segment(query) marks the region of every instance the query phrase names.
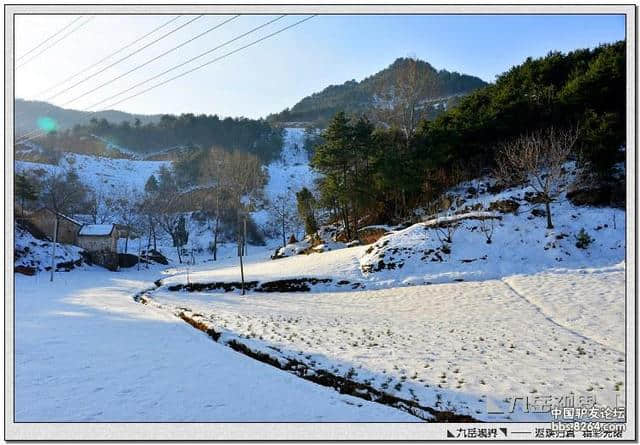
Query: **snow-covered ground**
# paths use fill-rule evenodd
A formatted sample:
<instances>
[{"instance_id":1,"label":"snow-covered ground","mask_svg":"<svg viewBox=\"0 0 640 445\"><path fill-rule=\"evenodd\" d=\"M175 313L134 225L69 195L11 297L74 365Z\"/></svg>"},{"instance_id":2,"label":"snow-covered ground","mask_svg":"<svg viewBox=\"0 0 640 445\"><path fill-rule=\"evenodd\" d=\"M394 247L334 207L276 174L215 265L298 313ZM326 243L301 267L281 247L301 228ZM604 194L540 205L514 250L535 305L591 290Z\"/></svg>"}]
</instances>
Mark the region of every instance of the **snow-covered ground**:
<instances>
[{"instance_id":1,"label":"snow-covered ground","mask_svg":"<svg viewBox=\"0 0 640 445\"><path fill-rule=\"evenodd\" d=\"M117 159L72 153L65 153L57 165L23 161L15 161L15 170L19 173L26 170L35 171L56 172L74 168L82 182L96 191L107 193L119 192L123 190L131 190L142 191L146 182L151 175L156 173L162 165L170 166L170 161L141 161L125 159Z\"/></svg>"},{"instance_id":2,"label":"snow-covered ground","mask_svg":"<svg viewBox=\"0 0 640 445\"><path fill-rule=\"evenodd\" d=\"M40 421L54 422L69 421L105 422L118 421L358 421L409 422L420 420L398 410L339 393L306 381L244 356L218 344L174 316L135 302L131 295L154 285L150 280L159 270L111 273L95 266L58 274L52 284L41 274L31 277L15 275L15 422Z\"/></svg>"},{"instance_id":3,"label":"snow-covered ground","mask_svg":"<svg viewBox=\"0 0 640 445\"><path fill-rule=\"evenodd\" d=\"M352 292L253 294L243 297L233 293L193 292L171 292L164 288L152 294L152 299L170 310L187 308L230 337L246 337L254 348L277 356L294 357L318 369L328 369L341 376L355 370L355 378L400 397L417 400L423 405L449 409L481 419L532 420L532 414L523 413L496 417L487 415L486 398L490 397L499 406L511 397L570 394L595 395L600 404L612 404L623 395L624 369L624 269L621 265L613 268L556 272L494 280Z\"/></svg>"},{"instance_id":4,"label":"snow-covered ground","mask_svg":"<svg viewBox=\"0 0 640 445\"><path fill-rule=\"evenodd\" d=\"M279 240L267 240L267 246L249 246L244 268L245 280L263 283L294 279L314 279L307 292L250 293L242 297L237 290L192 292L169 290L177 285L239 282L240 276L235 243L220 244L217 263L207 251L212 229L189 219L189 249L194 248L196 264L179 264L169 238L160 233L159 248L170 260L170 266L123 270L117 273L87 266L57 275L52 285L42 273L31 277L16 275L16 420L287 421L418 421L399 410L340 394L239 354L223 345L233 339L280 360L294 359L313 369L348 378L394 396L440 410L469 415L480 420L549 420L548 415L521 412L488 415L487 404L504 408L516 397L580 395L594 396L600 406L624 403L625 331L625 212L616 209L575 207L562 196L552 206L555 229L547 230L542 206L531 203L531 188L514 188L492 195L487 178L463 184L455 190L449 211L400 230L383 227L391 232L370 245L350 247L327 239L327 252L297 255L305 243L287 246L292 256L271 261ZM69 154L58 167L19 161L16 169L63 168L72 160L82 180L99 190L120 184L139 188L164 162L117 160ZM301 129L286 129L282 158L269 165L266 199L314 185ZM224 334L217 343L175 316L181 311ZM517 213L498 213L490 204L507 199L519 204ZM594 239L586 249L576 247L577 235L582 228ZM135 303L132 295L146 288L150 304ZM267 223L266 210L253 213L258 226ZM17 234L17 247L29 244L28 236ZM157 290L152 283L160 277L163 283ZM132 241L128 250L137 251L137 241Z\"/></svg>"},{"instance_id":5,"label":"snow-covered ground","mask_svg":"<svg viewBox=\"0 0 640 445\"><path fill-rule=\"evenodd\" d=\"M448 212L401 230L395 230L372 244L268 261L268 252L257 251L245 262L245 280L263 283L299 278L321 279L305 293L248 293L213 291L192 292L169 290L179 284L196 283L238 282L241 274L233 258L215 266L192 267L188 275L175 269L149 297L168 312L185 309L229 339L238 339L256 350L284 359L295 358L312 367L347 376L402 398L416 400L424 406L439 407L484 420L548 420L548 416L521 412L499 416L487 414L487 398L496 406L506 405L509 398L570 394L595 395L598 404L612 405L623 400L624 384L625 212L608 208L575 207L562 197L552 207L555 229L546 230L546 218L532 214L534 207L528 188L515 188L493 195L479 181L463 185L457 196L466 196ZM510 199L521 205L516 214L488 211L492 202ZM579 229L585 229L594 240L585 250L576 246ZM450 252L443 251L441 239L447 235L446 224L457 224L451 235ZM463 190L473 186L478 192L468 196ZM484 231L491 231L491 243L487 243Z\"/></svg>"}]
</instances>

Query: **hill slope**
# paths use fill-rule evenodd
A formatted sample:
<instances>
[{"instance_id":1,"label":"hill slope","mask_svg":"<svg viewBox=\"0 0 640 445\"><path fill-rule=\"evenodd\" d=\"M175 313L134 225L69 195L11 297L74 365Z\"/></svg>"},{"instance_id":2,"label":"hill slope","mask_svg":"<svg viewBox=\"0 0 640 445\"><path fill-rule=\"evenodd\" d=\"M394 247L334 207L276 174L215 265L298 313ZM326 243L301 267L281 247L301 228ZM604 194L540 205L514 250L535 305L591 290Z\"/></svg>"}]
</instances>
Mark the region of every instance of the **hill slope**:
<instances>
[{"instance_id":1,"label":"hill slope","mask_svg":"<svg viewBox=\"0 0 640 445\"><path fill-rule=\"evenodd\" d=\"M411 59L399 58L385 69L359 82L351 80L339 85L331 85L319 92L304 98L291 108L269 116L268 119L275 122L311 122L322 127L337 111L344 111L348 113L360 113L366 111L376 104L380 89L386 85L393 84ZM439 111L447 108L460 96L487 85L484 81L477 77L444 70L436 70L428 62L417 60L417 73L427 79L431 85L429 92L423 99L432 107L431 111L435 116Z\"/></svg>"},{"instance_id":2,"label":"hill slope","mask_svg":"<svg viewBox=\"0 0 640 445\"><path fill-rule=\"evenodd\" d=\"M38 119L44 117L48 117L52 119L56 122L58 130L62 130L69 129L78 124L82 125L86 125L91 118L99 119L105 119L110 122L115 123L120 123L126 121L133 123L138 118L142 124L160 121L160 115L148 115L132 114L115 110L107 110L95 112L89 112L62 108L46 102L38 101L29 101L17 98L15 101L15 130L17 136L38 129Z\"/></svg>"}]
</instances>

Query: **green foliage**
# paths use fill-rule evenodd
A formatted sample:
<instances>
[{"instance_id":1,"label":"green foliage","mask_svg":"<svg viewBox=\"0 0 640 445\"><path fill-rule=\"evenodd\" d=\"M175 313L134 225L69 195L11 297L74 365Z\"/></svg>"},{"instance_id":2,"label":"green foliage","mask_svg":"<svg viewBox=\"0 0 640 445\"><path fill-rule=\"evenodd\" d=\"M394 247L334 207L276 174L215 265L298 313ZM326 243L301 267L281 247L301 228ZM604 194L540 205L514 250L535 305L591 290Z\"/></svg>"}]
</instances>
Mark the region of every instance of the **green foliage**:
<instances>
[{"instance_id":1,"label":"green foliage","mask_svg":"<svg viewBox=\"0 0 640 445\"><path fill-rule=\"evenodd\" d=\"M316 233L318 227L314 211L316 204L313 194L304 186L301 190L296 193L298 214L304 223L305 227L305 233L309 235Z\"/></svg>"},{"instance_id":2,"label":"green foliage","mask_svg":"<svg viewBox=\"0 0 640 445\"><path fill-rule=\"evenodd\" d=\"M465 160L468 164L492 167L495 159L495 147L499 142L531 131L550 126L561 127L578 125L582 130L578 144L581 148L579 160L603 176L609 175L613 163L621 160L619 149L625 142L625 56L626 44L622 41L609 45L603 45L592 50L578 50L565 54L553 52L539 59L529 59L498 77L495 84L476 91L461 99L458 105L422 127L424 143L444 154L451 160Z\"/></svg>"},{"instance_id":3,"label":"green foliage","mask_svg":"<svg viewBox=\"0 0 640 445\"><path fill-rule=\"evenodd\" d=\"M15 197L18 198L22 208L24 208L26 202L35 202L38 198L38 187L35 181L31 181L25 174L15 173Z\"/></svg>"},{"instance_id":4,"label":"green foliage","mask_svg":"<svg viewBox=\"0 0 640 445\"><path fill-rule=\"evenodd\" d=\"M154 175L152 174L148 179L146 183L144 188L145 192L149 194L156 194L159 188L158 182Z\"/></svg>"},{"instance_id":5,"label":"green foliage","mask_svg":"<svg viewBox=\"0 0 640 445\"><path fill-rule=\"evenodd\" d=\"M406 149L406 141L399 132L394 130L384 131L375 129L372 123L363 117L356 120L348 119L342 111L332 119L323 135L324 143L318 146L312 161L312 167L324 175L319 184L321 206L331 211L336 221L341 221L349 238L357 237L357 229L363 216L372 219L387 219L403 216L408 211L410 201L419 193L422 161L416 152Z\"/></svg>"},{"instance_id":6,"label":"green foliage","mask_svg":"<svg viewBox=\"0 0 640 445\"><path fill-rule=\"evenodd\" d=\"M584 230L586 229L582 228L576 237L576 247L580 248L581 249L587 249L589 246L595 240Z\"/></svg>"}]
</instances>

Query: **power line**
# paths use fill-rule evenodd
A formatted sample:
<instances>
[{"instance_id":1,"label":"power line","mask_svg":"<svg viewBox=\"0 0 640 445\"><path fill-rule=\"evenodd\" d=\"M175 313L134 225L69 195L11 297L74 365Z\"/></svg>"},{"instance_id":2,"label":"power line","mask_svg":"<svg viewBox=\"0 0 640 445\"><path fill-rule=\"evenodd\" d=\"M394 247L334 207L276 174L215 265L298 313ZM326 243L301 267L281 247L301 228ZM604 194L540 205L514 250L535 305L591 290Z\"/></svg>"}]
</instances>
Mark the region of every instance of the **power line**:
<instances>
[{"instance_id":1,"label":"power line","mask_svg":"<svg viewBox=\"0 0 640 445\"><path fill-rule=\"evenodd\" d=\"M51 48L64 39L72 34L85 25L95 17L91 16L67 33L49 45L43 48L25 61L16 66L16 69L20 68L24 66L30 62L35 59L46 51Z\"/></svg>"},{"instance_id":2,"label":"power line","mask_svg":"<svg viewBox=\"0 0 640 445\"><path fill-rule=\"evenodd\" d=\"M193 72L238 52L265 40L283 32L315 17L317 15L312 15L308 17L283 28L236 49L193 68L168 79L130 96L109 105L108 108L109 108L136 97L147 92Z\"/></svg>"},{"instance_id":3,"label":"power line","mask_svg":"<svg viewBox=\"0 0 640 445\"><path fill-rule=\"evenodd\" d=\"M53 38L67 29L84 16L80 15L67 24L62 28L53 34L48 37L31 49L29 50L20 57L16 58L15 62L18 62L25 57Z\"/></svg>"},{"instance_id":4,"label":"power line","mask_svg":"<svg viewBox=\"0 0 640 445\"><path fill-rule=\"evenodd\" d=\"M240 15L236 15L214 26L170 49L152 58L122 74L117 76L78 96L62 104L64 106L76 101L81 98L116 81L145 66L165 56L170 53L195 40L221 27L227 23L240 17Z\"/></svg>"},{"instance_id":5,"label":"power line","mask_svg":"<svg viewBox=\"0 0 640 445\"><path fill-rule=\"evenodd\" d=\"M148 88L109 105L109 107L112 107L126 101L159 87L193 72L218 61L230 56L247 48L270 38L285 31L301 24L317 15L312 15L271 33L229 52L195 67L163 81ZM46 133L43 131L37 131L38 134L28 137L33 131L15 143L24 143L37 138Z\"/></svg>"},{"instance_id":6,"label":"power line","mask_svg":"<svg viewBox=\"0 0 640 445\"><path fill-rule=\"evenodd\" d=\"M112 67L121 62L129 58L181 29L195 21L203 17L203 15L199 15L185 23L175 28L169 32L159 37L140 48L119 59L105 67L99 70L57 93L43 100L48 101L64 93L81 84Z\"/></svg>"},{"instance_id":7,"label":"power line","mask_svg":"<svg viewBox=\"0 0 640 445\"><path fill-rule=\"evenodd\" d=\"M164 23L150 31L126 45L104 57L98 61L92 64L59 82L39 92L36 96L39 97L63 84L107 60L117 54L130 47L166 26L173 22L182 16L177 16Z\"/></svg>"},{"instance_id":8,"label":"power line","mask_svg":"<svg viewBox=\"0 0 640 445\"><path fill-rule=\"evenodd\" d=\"M164 71L150 78L148 78L128 88L91 105L86 109L90 109L95 107L116 97L126 93L142 85L158 78L187 64L221 48L260 29L265 27L285 17L287 15L283 15L258 26L221 44L187 60Z\"/></svg>"}]
</instances>

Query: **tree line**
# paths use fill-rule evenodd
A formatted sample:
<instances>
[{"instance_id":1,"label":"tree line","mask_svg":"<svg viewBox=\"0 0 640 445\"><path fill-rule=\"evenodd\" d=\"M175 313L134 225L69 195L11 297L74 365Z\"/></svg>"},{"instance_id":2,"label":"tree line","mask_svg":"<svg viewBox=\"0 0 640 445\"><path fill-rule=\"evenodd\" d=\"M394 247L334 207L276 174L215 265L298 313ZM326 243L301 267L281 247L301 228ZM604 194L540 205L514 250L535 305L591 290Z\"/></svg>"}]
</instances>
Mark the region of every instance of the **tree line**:
<instances>
[{"instance_id":1,"label":"tree line","mask_svg":"<svg viewBox=\"0 0 640 445\"><path fill-rule=\"evenodd\" d=\"M61 150L95 154L105 151L105 144L109 143L122 147L134 153L146 155L174 148L194 149L199 148L220 147L230 151L245 151L266 162L278 157L282 144L282 130L271 125L267 121L244 118L221 118L216 115L205 115L183 114L178 116L172 115L162 115L159 121L143 124L138 118L133 122L112 123L104 119L91 119L87 125L76 125L71 129L49 133L36 141L49 150Z\"/></svg>"},{"instance_id":2,"label":"tree line","mask_svg":"<svg viewBox=\"0 0 640 445\"><path fill-rule=\"evenodd\" d=\"M614 164L624 161L626 109L625 41L590 49L583 49L564 54L554 51L544 57L527 60L498 77L495 83L463 97L457 105L432 119L425 112L420 99L431 88L430 79L421 75L415 64L407 63L392 82L397 82L386 106L365 115L349 115L342 111L336 113L322 135L323 140L315 146L312 166L323 175L319 188L319 206L330 211L334 220L341 222L349 238L357 237L357 228L365 223L411 220L413 209L434 202L447 188L485 173L495 172L501 162L503 169L510 167L515 178L515 170L532 170L532 159L517 163L518 154L522 149L543 140L547 143L541 150L558 140L568 141L559 158L544 152L550 162L533 167L559 169L558 163L574 157L584 174L601 181L611 180ZM543 189L550 203L553 195L548 183Z\"/></svg>"}]
</instances>

